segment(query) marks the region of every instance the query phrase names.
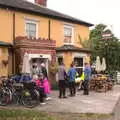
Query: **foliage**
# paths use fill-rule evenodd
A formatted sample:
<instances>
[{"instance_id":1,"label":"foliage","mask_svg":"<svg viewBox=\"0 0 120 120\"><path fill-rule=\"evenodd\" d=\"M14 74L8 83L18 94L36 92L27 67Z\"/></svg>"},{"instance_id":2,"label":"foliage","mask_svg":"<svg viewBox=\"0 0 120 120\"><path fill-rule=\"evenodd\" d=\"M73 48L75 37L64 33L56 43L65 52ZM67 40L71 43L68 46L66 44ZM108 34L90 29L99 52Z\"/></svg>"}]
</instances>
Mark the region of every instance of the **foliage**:
<instances>
[{"instance_id":1,"label":"foliage","mask_svg":"<svg viewBox=\"0 0 120 120\"><path fill-rule=\"evenodd\" d=\"M91 41L88 39L82 40L82 39L80 35L78 35L79 41L79 42L82 46L82 47L87 49L91 49Z\"/></svg>"},{"instance_id":2,"label":"foliage","mask_svg":"<svg viewBox=\"0 0 120 120\"><path fill-rule=\"evenodd\" d=\"M91 47L93 52L91 57L93 62L95 62L96 58L96 56L100 56L100 58L105 57L107 66L107 70L110 72L113 71L120 70L120 51L119 53L120 49L120 43L118 39L118 38L115 37L111 30L107 29L107 26L103 24L99 24L98 26L97 24L93 30L91 30L90 35ZM111 34L111 37L110 37L106 39L104 38L103 40L102 34L107 34L105 33L110 34Z\"/></svg>"}]
</instances>

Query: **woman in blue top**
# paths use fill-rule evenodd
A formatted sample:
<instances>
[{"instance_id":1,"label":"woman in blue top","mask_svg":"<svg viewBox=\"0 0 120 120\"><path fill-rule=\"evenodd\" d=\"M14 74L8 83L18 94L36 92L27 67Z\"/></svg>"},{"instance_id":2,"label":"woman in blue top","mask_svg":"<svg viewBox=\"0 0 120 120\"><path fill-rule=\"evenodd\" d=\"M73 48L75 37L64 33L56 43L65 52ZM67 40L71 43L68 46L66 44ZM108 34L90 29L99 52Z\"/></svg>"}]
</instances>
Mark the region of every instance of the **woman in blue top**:
<instances>
[{"instance_id":1,"label":"woman in blue top","mask_svg":"<svg viewBox=\"0 0 120 120\"><path fill-rule=\"evenodd\" d=\"M70 90L70 96L75 96L76 92L75 77L76 79L76 71L73 64L72 63L68 72L68 74L70 82L69 86Z\"/></svg>"}]
</instances>

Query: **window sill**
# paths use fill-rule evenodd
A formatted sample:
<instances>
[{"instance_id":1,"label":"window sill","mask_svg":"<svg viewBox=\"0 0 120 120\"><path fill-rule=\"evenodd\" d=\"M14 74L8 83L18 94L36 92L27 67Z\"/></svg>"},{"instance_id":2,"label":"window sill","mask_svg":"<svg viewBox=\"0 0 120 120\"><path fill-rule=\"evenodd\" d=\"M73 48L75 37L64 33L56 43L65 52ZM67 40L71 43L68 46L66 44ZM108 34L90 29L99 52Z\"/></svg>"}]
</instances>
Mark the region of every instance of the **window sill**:
<instances>
[{"instance_id":1,"label":"window sill","mask_svg":"<svg viewBox=\"0 0 120 120\"><path fill-rule=\"evenodd\" d=\"M72 43L64 43L64 45L75 45Z\"/></svg>"}]
</instances>

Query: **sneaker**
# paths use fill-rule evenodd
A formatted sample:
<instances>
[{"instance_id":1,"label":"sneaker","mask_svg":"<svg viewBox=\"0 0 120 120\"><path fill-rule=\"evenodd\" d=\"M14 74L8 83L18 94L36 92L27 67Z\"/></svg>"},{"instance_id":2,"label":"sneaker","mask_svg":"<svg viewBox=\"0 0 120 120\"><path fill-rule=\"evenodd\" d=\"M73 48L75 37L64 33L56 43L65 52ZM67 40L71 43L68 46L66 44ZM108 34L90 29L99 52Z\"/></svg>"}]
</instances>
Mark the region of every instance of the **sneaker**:
<instances>
[{"instance_id":1,"label":"sneaker","mask_svg":"<svg viewBox=\"0 0 120 120\"><path fill-rule=\"evenodd\" d=\"M71 94L68 96L73 97L73 94Z\"/></svg>"},{"instance_id":2,"label":"sneaker","mask_svg":"<svg viewBox=\"0 0 120 120\"><path fill-rule=\"evenodd\" d=\"M44 105L47 104L43 102L39 104Z\"/></svg>"},{"instance_id":3,"label":"sneaker","mask_svg":"<svg viewBox=\"0 0 120 120\"><path fill-rule=\"evenodd\" d=\"M63 98L67 98L65 95Z\"/></svg>"},{"instance_id":4,"label":"sneaker","mask_svg":"<svg viewBox=\"0 0 120 120\"><path fill-rule=\"evenodd\" d=\"M47 97L46 100L51 100L51 97Z\"/></svg>"},{"instance_id":5,"label":"sneaker","mask_svg":"<svg viewBox=\"0 0 120 120\"><path fill-rule=\"evenodd\" d=\"M60 99L63 97L59 96Z\"/></svg>"}]
</instances>

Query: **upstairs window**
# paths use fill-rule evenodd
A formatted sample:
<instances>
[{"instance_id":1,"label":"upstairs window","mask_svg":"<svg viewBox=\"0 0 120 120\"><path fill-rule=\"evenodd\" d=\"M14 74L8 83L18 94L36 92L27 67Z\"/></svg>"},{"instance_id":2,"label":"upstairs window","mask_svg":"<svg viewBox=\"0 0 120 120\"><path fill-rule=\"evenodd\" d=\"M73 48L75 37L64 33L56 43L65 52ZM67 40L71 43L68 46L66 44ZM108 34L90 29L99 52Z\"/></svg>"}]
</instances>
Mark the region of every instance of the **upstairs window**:
<instances>
[{"instance_id":1,"label":"upstairs window","mask_svg":"<svg viewBox=\"0 0 120 120\"><path fill-rule=\"evenodd\" d=\"M73 27L68 25L65 25L64 28L64 44L72 44L73 42Z\"/></svg>"},{"instance_id":2,"label":"upstairs window","mask_svg":"<svg viewBox=\"0 0 120 120\"><path fill-rule=\"evenodd\" d=\"M37 36L37 23L33 21L26 21L26 36L29 38L36 38Z\"/></svg>"}]
</instances>

